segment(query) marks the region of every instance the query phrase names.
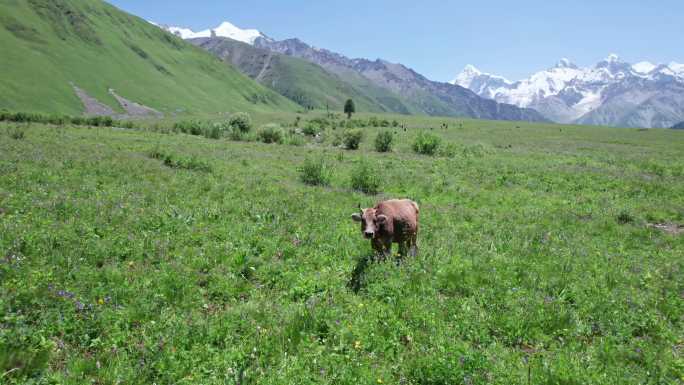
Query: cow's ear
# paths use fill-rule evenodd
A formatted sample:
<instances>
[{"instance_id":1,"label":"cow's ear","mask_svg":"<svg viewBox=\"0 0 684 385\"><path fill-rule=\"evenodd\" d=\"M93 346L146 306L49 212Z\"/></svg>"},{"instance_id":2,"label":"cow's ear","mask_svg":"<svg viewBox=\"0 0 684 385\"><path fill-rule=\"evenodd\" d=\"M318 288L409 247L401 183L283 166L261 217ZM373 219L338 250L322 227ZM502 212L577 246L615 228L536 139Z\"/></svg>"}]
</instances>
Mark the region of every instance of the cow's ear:
<instances>
[{"instance_id":1,"label":"cow's ear","mask_svg":"<svg viewBox=\"0 0 684 385\"><path fill-rule=\"evenodd\" d=\"M387 219L388 219L386 215L381 214L376 216L378 224L382 224L386 223Z\"/></svg>"},{"instance_id":2,"label":"cow's ear","mask_svg":"<svg viewBox=\"0 0 684 385\"><path fill-rule=\"evenodd\" d=\"M354 221L361 222L362 220L362 218L360 214L359 213L355 213L351 215L351 217Z\"/></svg>"}]
</instances>

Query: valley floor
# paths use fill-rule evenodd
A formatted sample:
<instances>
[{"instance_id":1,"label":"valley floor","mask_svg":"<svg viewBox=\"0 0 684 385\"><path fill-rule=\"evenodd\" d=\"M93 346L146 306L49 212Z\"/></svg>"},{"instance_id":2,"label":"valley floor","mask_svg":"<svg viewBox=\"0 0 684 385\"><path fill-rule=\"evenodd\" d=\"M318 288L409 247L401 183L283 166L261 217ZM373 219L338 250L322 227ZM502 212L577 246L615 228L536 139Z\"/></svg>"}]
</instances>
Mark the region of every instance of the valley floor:
<instances>
[{"instance_id":1,"label":"valley floor","mask_svg":"<svg viewBox=\"0 0 684 385\"><path fill-rule=\"evenodd\" d=\"M325 131L318 142L296 146L212 140L194 136L129 130L0 124L0 383L17 384L222 384L226 383L421 384L675 384L684 382L684 236L673 230L684 224L684 132L449 120L449 129L440 129L438 118L398 117L409 129L396 129L395 151L382 155L371 150L376 128L367 128L360 151L348 151L330 146L334 132ZM350 217L360 203L366 208L383 197L410 197L421 205L420 255L401 264L368 262L371 249ZM382 175L378 197L351 191L350 175L364 158ZM412 152L411 144L420 126L452 144L448 156L422 156ZM312 187L301 183L299 169L306 158L323 158L332 174L329 187ZM159 153L191 161L167 163Z\"/></svg>"}]
</instances>

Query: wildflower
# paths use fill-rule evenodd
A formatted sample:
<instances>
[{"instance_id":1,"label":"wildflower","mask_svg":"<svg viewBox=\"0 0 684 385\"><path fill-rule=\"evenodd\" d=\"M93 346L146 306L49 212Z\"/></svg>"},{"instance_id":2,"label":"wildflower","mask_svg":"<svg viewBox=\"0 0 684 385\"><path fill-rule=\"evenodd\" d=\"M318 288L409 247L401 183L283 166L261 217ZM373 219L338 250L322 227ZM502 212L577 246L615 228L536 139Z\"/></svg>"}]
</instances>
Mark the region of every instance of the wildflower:
<instances>
[{"instance_id":1,"label":"wildflower","mask_svg":"<svg viewBox=\"0 0 684 385\"><path fill-rule=\"evenodd\" d=\"M354 342L354 348L358 350L359 349L361 348L361 342L357 340L357 341Z\"/></svg>"},{"instance_id":2,"label":"wildflower","mask_svg":"<svg viewBox=\"0 0 684 385\"><path fill-rule=\"evenodd\" d=\"M377 381L378 384L382 384L383 382L384 381L380 378L378 378Z\"/></svg>"},{"instance_id":3,"label":"wildflower","mask_svg":"<svg viewBox=\"0 0 684 385\"><path fill-rule=\"evenodd\" d=\"M98 304L100 305L104 305L105 302L103 298L99 298L98 300Z\"/></svg>"}]
</instances>

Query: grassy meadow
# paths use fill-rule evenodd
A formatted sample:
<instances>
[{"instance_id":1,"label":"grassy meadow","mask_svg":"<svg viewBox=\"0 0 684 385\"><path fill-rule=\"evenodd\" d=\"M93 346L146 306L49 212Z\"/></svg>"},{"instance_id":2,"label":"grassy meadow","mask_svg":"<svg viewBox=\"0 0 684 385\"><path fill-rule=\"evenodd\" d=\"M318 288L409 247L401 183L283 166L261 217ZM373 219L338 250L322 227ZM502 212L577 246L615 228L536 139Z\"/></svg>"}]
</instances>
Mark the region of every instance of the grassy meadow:
<instances>
[{"instance_id":1,"label":"grassy meadow","mask_svg":"<svg viewBox=\"0 0 684 385\"><path fill-rule=\"evenodd\" d=\"M587 127L398 116L388 116L401 124L393 128L362 127L364 138L358 151L333 146L343 128L325 128L317 138L301 136L296 145L268 144L142 130L0 123L0 384L632 384L684 384L684 237L679 226L684 226L684 132ZM419 255L400 264L372 261L370 245L350 217L359 203L366 207L388 197L409 197L420 204ZM422 129L442 140L434 156L415 154L412 143ZM327 182L314 186L303 183L301 169L306 162L322 162ZM350 183L361 167L373 176L379 193L372 195L353 190ZM292 129L294 113L253 115L256 126L275 121ZM372 145L380 129L394 132L393 151L379 154ZM301 115L301 125L318 114Z\"/></svg>"}]
</instances>

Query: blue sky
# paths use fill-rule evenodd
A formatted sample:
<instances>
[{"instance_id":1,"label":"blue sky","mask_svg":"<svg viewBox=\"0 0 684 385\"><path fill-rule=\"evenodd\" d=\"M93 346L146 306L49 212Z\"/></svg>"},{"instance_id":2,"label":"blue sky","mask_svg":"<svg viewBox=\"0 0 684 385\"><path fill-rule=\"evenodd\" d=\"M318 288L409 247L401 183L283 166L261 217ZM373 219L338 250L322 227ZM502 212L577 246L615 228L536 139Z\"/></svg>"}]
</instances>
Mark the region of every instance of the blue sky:
<instances>
[{"instance_id":1,"label":"blue sky","mask_svg":"<svg viewBox=\"0 0 684 385\"><path fill-rule=\"evenodd\" d=\"M156 22L187 27L198 30L214 27L226 20L242 28L255 28L276 39L297 37L315 46L326 48L351 57L380 58L404 64L434 80L449 81L467 64L472 64L484 71L499 74L515 80L552 65L563 56L580 65L592 65L612 52L631 62L646 60L666 63L672 61L684 62L684 0L639 1L635 0L589 0L559 1L524 0L438 1L370 0L320 1L288 0L215 1L197 0L108 0L113 4L127 11Z\"/></svg>"}]
</instances>

